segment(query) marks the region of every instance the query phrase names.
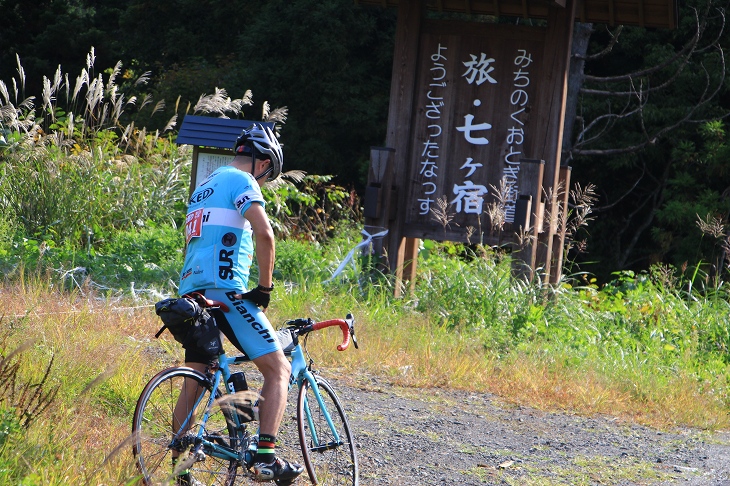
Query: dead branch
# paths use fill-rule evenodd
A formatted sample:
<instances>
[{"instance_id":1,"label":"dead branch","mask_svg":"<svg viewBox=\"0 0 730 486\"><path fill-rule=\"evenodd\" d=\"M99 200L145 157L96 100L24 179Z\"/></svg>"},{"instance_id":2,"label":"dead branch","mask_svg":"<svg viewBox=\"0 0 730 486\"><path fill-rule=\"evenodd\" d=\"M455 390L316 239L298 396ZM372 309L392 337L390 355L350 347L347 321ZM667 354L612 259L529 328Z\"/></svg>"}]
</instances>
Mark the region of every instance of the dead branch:
<instances>
[{"instance_id":1,"label":"dead branch","mask_svg":"<svg viewBox=\"0 0 730 486\"><path fill-rule=\"evenodd\" d=\"M587 61L591 61L599 59L604 57L610 53L615 45L618 43L619 37L623 29L624 25L619 25L613 34L606 26L606 29L611 37L611 40L607 46L603 50L598 53L592 55L580 56L576 56L577 59L581 59Z\"/></svg>"},{"instance_id":2,"label":"dead branch","mask_svg":"<svg viewBox=\"0 0 730 486\"><path fill-rule=\"evenodd\" d=\"M682 64L686 64L692 56L696 49L702 34L705 29L707 24L704 16L701 22L696 10L695 11L697 26L694 36L684 45L684 47L673 56L663 62L645 69L621 75L615 76L602 77L587 75L584 77L586 82L608 83L619 82L625 82L633 78L648 76L654 74L671 65L681 58Z\"/></svg>"},{"instance_id":3,"label":"dead branch","mask_svg":"<svg viewBox=\"0 0 730 486\"><path fill-rule=\"evenodd\" d=\"M634 115L639 111L640 107L630 110L632 100L629 99L619 113L607 113L599 116L592 120L588 125L583 127L577 137L572 152L575 152L575 147L586 145L600 138L612 128L618 120L630 117ZM584 138L587 134L592 132L600 123L604 126L594 135L589 138ZM609 108L610 110L610 101Z\"/></svg>"},{"instance_id":4,"label":"dead branch","mask_svg":"<svg viewBox=\"0 0 730 486\"><path fill-rule=\"evenodd\" d=\"M622 195L612 203L608 205L600 207L595 208L593 212L600 212L610 210L618 204L629 195L636 189L646 173L646 167L645 163L642 167L642 172L638 178L630 188Z\"/></svg>"},{"instance_id":5,"label":"dead branch","mask_svg":"<svg viewBox=\"0 0 730 486\"><path fill-rule=\"evenodd\" d=\"M685 123L701 123L707 121L706 119L693 119L693 117L699 110L710 102L717 95L724 84L725 74L725 62L724 53L721 47L717 45L717 48L720 53L719 59L723 69L717 71L723 73L712 91L711 88L712 82L709 74L703 63L700 65L705 75L706 83L702 94L699 99L687 112L684 116L668 126L663 127L650 134L645 130L643 116L640 121L644 129L645 141L626 147L607 149L581 149L580 146L585 146L587 142L579 142L585 135L585 128L579 135L576 143L571 151L573 154L590 155L616 155L636 152L646 147L655 143L660 138ZM713 117L713 119L722 119L730 116L730 111L719 117ZM640 105L634 112L642 112ZM597 138L592 136L590 140L594 140ZM610 114L602 117L610 117Z\"/></svg>"}]
</instances>

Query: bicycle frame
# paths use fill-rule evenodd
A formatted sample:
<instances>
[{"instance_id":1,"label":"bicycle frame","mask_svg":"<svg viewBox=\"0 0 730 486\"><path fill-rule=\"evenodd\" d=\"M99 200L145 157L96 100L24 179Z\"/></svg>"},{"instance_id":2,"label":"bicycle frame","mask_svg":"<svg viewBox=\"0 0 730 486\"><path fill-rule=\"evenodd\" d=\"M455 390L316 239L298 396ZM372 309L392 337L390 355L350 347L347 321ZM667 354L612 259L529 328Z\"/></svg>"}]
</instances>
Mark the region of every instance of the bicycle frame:
<instances>
[{"instance_id":1,"label":"bicycle frame","mask_svg":"<svg viewBox=\"0 0 730 486\"><path fill-rule=\"evenodd\" d=\"M239 364L251 361L245 356L228 357L225 353L219 356L217 370L213 373L211 384L213 390L206 405L204 415L196 433L196 443L205 447L207 453L216 457L229 460L237 460L243 463L248 462L245 456L248 451L236 452L229 448L204 439L205 426L211 414L215 400L215 392L222 383L226 383L231 375L230 364ZM340 444L340 438L326 405L318 389L314 375L307 364L304 352L301 344L297 344L290 353L292 369L289 382L289 389L296 383L298 388L302 386L305 380L309 383L312 391L317 400L335 440L335 444ZM329 448L332 444L320 445L313 422L308 404L304 404L305 415L312 434L312 438L317 445L317 449L324 447ZM241 424L237 414L232 414L237 431ZM198 406L204 394L203 392L196 400L194 408ZM189 416L182 425L180 430L185 430L188 425ZM226 387L226 393L230 393Z\"/></svg>"},{"instance_id":2,"label":"bicycle frame","mask_svg":"<svg viewBox=\"0 0 730 486\"><path fill-rule=\"evenodd\" d=\"M227 382L230 377L230 364L241 363L249 360L245 356L229 357L224 353L219 356L218 365L216 371L212 374L211 389L212 391L208 400L203 417L196 433L196 443L207 449L207 453L219 458L229 460L237 460L241 462L245 461L245 451L238 453L229 448L204 439L205 426L211 414L215 400L216 400L215 393L222 381ZM240 422L237 414L232 414L232 417L235 421L236 429L240 430ZM186 430L191 416L188 416L180 427L180 430ZM205 394L201 393L196 399L193 410L200 404L200 401ZM227 387L225 392L229 394Z\"/></svg>"}]
</instances>

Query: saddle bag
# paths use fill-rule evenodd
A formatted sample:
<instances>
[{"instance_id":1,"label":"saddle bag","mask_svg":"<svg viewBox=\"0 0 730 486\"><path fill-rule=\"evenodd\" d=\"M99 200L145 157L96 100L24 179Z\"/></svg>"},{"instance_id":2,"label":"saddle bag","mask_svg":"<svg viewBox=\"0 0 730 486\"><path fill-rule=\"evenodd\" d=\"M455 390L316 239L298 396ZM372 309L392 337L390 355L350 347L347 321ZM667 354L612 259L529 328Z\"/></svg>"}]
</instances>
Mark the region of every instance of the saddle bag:
<instances>
[{"instance_id":1,"label":"saddle bag","mask_svg":"<svg viewBox=\"0 0 730 486\"><path fill-rule=\"evenodd\" d=\"M154 337L158 338L166 328L172 335L175 340L182 344L183 348L196 348L206 353L217 356L223 352L219 329L217 327L215 320L206 309L202 308L194 299L188 297L170 298L155 303L155 311L164 324Z\"/></svg>"}]
</instances>

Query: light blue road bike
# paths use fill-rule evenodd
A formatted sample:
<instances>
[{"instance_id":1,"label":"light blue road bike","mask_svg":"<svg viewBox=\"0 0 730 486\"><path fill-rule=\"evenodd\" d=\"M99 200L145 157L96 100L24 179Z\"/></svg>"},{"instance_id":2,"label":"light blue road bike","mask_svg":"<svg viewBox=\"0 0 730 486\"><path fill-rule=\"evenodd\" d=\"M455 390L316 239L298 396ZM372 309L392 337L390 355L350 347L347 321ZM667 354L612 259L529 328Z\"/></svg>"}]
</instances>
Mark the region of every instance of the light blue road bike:
<instances>
[{"instance_id":1,"label":"light blue road bike","mask_svg":"<svg viewBox=\"0 0 730 486\"><path fill-rule=\"evenodd\" d=\"M256 399L244 393L234 395L225 385L231 377L231 366L250 362L246 355L231 357L221 354L217 363L204 374L187 367L174 367L163 370L150 380L139 397L133 419L133 454L145 485L169 485L179 481L179 472L187 470L195 484L232 486L254 483L249 473L257 446L258 428ZM296 384L298 390L295 422L303 461L312 484L335 485L358 485L359 477L357 454L351 430L342 405L331 384L312 370L312 359L307 360L306 343L310 333L330 326L340 326L344 340L337 347L341 352L348 347L351 339L356 348L353 316L349 313L346 318L315 322L310 319L290 320L277 334L286 355L290 357L292 365L290 389ZM284 423L279 434L289 448L296 441L293 422L288 425ZM173 468L172 456L177 455L176 464ZM285 486L292 483L277 482L278 486ZM224 303L212 302L224 309ZM190 399L180 401L181 395Z\"/></svg>"}]
</instances>

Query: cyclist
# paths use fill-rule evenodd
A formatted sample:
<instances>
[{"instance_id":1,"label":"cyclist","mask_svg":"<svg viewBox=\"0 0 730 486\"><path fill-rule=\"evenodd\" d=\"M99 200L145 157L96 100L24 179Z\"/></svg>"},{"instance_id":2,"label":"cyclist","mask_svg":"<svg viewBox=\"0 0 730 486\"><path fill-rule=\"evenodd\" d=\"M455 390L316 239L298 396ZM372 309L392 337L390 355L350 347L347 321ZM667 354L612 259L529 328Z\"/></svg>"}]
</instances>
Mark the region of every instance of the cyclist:
<instances>
[{"instance_id":1,"label":"cyclist","mask_svg":"<svg viewBox=\"0 0 730 486\"><path fill-rule=\"evenodd\" d=\"M302 473L304 467L276 457L275 442L286 404L290 364L282 351L272 326L265 315L274 286L272 277L275 255L274 235L264 208L261 185L278 177L282 170L283 160L282 148L271 128L257 122L242 131L234 145L234 158L228 166L218 168L197 187L190 198L186 222L186 255L178 289L181 295L198 292L211 299L231 303L228 313L217 311L215 317L219 328L234 346L248 355L264 377L259 410L259 441L252 471L256 481L292 480ZM203 372L216 357L189 346L185 351L186 365ZM258 264L258 286L248 291L247 286L254 253L254 238L256 259ZM183 484L190 479L183 474L178 479Z\"/></svg>"}]
</instances>

